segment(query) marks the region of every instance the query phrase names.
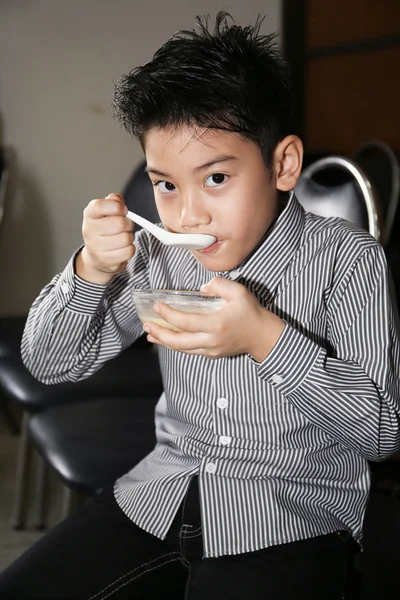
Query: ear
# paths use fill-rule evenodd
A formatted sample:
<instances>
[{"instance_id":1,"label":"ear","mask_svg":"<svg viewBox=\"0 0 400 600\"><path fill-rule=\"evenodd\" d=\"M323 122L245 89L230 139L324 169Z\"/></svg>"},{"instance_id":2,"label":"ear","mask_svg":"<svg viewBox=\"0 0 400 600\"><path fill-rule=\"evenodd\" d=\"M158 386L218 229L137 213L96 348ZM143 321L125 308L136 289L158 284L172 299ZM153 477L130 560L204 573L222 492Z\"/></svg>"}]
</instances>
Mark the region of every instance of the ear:
<instances>
[{"instance_id":1,"label":"ear","mask_svg":"<svg viewBox=\"0 0 400 600\"><path fill-rule=\"evenodd\" d=\"M273 164L276 180L276 186L278 190L287 191L291 190L296 184L302 168L303 152L303 144L299 137L295 135L289 135L282 140L277 146L274 153L274 166Z\"/></svg>"}]
</instances>

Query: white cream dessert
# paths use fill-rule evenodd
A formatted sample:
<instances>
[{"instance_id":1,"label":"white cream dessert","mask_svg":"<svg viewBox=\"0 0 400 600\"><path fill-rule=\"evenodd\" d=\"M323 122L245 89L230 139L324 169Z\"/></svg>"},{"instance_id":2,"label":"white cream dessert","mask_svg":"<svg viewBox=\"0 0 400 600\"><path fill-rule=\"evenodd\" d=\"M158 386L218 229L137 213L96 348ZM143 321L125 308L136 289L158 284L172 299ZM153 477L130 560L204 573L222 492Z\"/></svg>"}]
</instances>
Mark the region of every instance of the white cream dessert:
<instances>
[{"instance_id":1,"label":"white cream dessert","mask_svg":"<svg viewBox=\"0 0 400 600\"><path fill-rule=\"evenodd\" d=\"M163 302L175 310L187 313L198 314L206 314L217 311L225 304L225 300L221 298L204 296L199 292L183 291L142 289L144 290L133 290L132 295L138 316L143 324L147 322L152 322L167 329L178 332L182 330L162 319L154 310L154 305L158 302Z\"/></svg>"}]
</instances>

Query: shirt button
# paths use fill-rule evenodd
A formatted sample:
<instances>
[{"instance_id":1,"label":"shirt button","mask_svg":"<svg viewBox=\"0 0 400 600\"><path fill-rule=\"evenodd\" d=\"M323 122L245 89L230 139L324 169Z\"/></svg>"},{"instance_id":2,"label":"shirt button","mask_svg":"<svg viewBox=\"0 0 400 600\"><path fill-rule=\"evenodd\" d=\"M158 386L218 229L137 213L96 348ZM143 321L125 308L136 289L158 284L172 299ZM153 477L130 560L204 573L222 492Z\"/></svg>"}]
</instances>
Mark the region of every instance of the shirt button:
<instances>
[{"instance_id":1,"label":"shirt button","mask_svg":"<svg viewBox=\"0 0 400 600\"><path fill-rule=\"evenodd\" d=\"M230 271L229 275L230 279L235 279L240 277L240 273L239 269L234 269Z\"/></svg>"},{"instance_id":2,"label":"shirt button","mask_svg":"<svg viewBox=\"0 0 400 600\"><path fill-rule=\"evenodd\" d=\"M281 384L284 380L284 378L280 375L276 374L272 376L272 381L277 384Z\"/></svg>"},{"instance_id":3,"label":"shirt button","mask_svg":"<svg viewBox=\"0 0 400 600\"><path fill-rule=\"evenodd\" d=\"M205 470L207 473L214 474L216 471L216 464L211 462L210 462L205 465Z\"/></svg>"},{"instance_id":4,"label":"shirt button","mask_svg":"<svg viewBox=\"0 0 400 600\"><path fill-rule=\"evenodd\" d=\"M227 399L223 397L222 397L217 400L217 407L222 410L226 409L227 408L229 403Z\"/></svg>"},{"instance_id":5,"label":"shirt button","mask_svg":"<svg viewBox=\"0 0 400 600\"><path fill-rule=\"evenodd\" d=\"M229 446L232 440L233 439L229 436L220 436L220 438L219 440L221 445L225 446Z\"/></svg>"},{"instance_id":6,"label":"shirt button","mask_svg":"<svg viewBox=\"0 0 400 600\"><path fill-rule=\"evenodd\" d=\"M61 286L61 289L64 294L68 294L70 290L68 283L64 282L63 282Z\"/></svg>"}]
</instances>

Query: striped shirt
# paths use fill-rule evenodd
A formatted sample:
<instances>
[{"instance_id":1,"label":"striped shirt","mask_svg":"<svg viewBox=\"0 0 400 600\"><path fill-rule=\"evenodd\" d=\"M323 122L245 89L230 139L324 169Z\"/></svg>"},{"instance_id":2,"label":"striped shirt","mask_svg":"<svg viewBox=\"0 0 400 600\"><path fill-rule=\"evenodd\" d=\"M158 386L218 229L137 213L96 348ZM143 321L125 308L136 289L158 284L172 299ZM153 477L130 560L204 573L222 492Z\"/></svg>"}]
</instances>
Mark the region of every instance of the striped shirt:
<instances>
[{"instance_id":1,"label":"striped shirt","mask_svg":"<svg viewBox=\"0 0 400 600\"><path fill-rule=\"evenodd\" d=\"M350 530L356 540L361 540L363 519L370 486L368 460L382 460L399 449L400 386L399 373L399 331L388 289L388 271L382 247L366 232L338 218L328 219L305 213L292 192L282 213L254 251L235 270L217 275L241 282L256 296L261 304L281 317L286 323L282 336L262 364L245 354L212 360L200 355L190 355L159 347L164 390L155 410L156 446L150 454L115 484L115 498L126 515L144 530L164 539L193 475L198 474L205 558L242 553L344 529ZM22 344L23 360L32 373L47 384L78 380L88 376L142 334L142 326L135 312L130 292L132 288L157 288L197 290L213 277L187 250L164 246L144 230L136 233L136 252L126 269L105 286L84 282L74 274L73 261L45 287L31 308Z\"/></svg>"}]
</instances>

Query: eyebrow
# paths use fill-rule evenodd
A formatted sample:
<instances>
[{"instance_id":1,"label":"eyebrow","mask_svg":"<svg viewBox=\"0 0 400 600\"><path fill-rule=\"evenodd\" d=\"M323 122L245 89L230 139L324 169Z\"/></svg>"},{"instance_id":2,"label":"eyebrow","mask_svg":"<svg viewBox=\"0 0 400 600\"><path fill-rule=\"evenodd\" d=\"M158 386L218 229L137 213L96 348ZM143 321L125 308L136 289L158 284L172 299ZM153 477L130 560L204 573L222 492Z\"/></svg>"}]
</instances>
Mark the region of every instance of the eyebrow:
<instances>
[{"instance_id":1,"label":"eyebrow","mask_svg":"<svg viewBox=\"0 0 400 600\"><path fill-rule=\"evenodd\" d=\"M219 156L205 163L194 168L194 172L198 172L209 168L217 164L224 162L238 160L236 156L222 155L224 156ZM146 172L151 173L158 176L168 178L170 177L170 175L148 165L145 169Z\"/></svg>"}]
</instances>

